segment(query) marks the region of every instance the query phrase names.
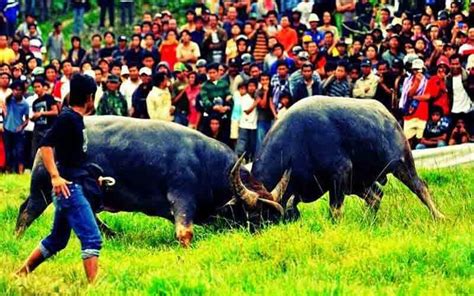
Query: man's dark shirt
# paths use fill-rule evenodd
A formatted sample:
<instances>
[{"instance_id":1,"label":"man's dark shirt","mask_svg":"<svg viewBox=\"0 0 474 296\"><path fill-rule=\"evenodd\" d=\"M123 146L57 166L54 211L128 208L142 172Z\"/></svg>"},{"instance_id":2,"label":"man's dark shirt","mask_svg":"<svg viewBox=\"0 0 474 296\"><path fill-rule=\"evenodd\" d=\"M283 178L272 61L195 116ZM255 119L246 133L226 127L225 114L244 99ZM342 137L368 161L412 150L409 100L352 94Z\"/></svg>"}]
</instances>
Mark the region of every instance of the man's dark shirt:
<instances>
[{"instance_id":1,"label":"man's dark shirt","mask_svg":"<svg viewBox=\"0 0 474 296\"><path fill-rule=\"evenodd\" d=\"M52 127L46 134L40 144L40 147L50 147L55 148L55 159L58 165L58 169L61 176L70 181L74 181L77 172L81 170L86 158L87 146L87 139L85 127L82 116L70 108L66 107L65 106Z\"/></svg>"},{"instance_id":2,"label":"man's dark shirt","mask_svg":"<svg viewBox=\"0 0 474 296\"><path fill-rule=\"evenodd\" d=\"M53 97L48 94L46 94L39 98L38 98L33 102L32 107L33 112L44 112L51 111L52 107L52 106L57 104ZM56 118L51 116L42 116L35 120L35 130L43 131L49 129L53 125Z\"/></svg>"},{"instance_id":3,"label":"man's dark shirt","mask_svg":"<svg viewBox=\"0 0 474 296\"><path fill-rule=\"evenodd\" d=\"M113 46L111 47L105 47L100 49L100 56L101 58L105 58L112 57L113 52L119 48L117 46Z\"/></svg>"}]
</instances>

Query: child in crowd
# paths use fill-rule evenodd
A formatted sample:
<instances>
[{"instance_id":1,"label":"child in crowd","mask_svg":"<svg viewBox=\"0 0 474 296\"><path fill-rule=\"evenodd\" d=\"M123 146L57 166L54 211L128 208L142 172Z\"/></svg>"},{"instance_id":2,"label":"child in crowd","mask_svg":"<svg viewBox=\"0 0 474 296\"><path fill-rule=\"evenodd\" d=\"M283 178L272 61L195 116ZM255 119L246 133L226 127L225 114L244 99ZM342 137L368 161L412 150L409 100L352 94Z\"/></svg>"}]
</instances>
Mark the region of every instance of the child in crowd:
<instances>
[{"instance_id":1,"label":"child in crowd","mask_svg":"<svg viewBox=\"0 0 474 296\"><path fill-rule=\"evenodd\" d=\"M250 79L247 84L241 83L239 86L240 101L242 110L239 122L239 134L236 147L236 152L239 156L246 153L246 160L251 161L255 154L256 139L257 119L257 111L256 107L258 102L255 97L256 92L258 85L258 81L255 79Z\"/></svg>"},{"instance_id":2,"label":"child in crowd","mask_svg":"<svg viewBox=\"0 0 474 296\"><path fill-rule=\"evenodd\" d=\"M418 144L416 145L416 149L422 149L434 147L442 147L447 145L447 137L449 126L449 119L443 116L442 108L438 106L434 106L431 112L430 118L426 125L424 133L422 138Z\"/></svg>"},{"instance_id":3,"label":"child in crowd","mask_svg":"<svg viewBox=\"0 0 474 296\"><path fill-rule=\"evenodd\" d=\"M278 119L282 119L286 114L290 106L291 99L291 95L289 93L285 92L280 96L280 98L278 106L278 115L275 117Z\"/></svg>"}]
</instances>

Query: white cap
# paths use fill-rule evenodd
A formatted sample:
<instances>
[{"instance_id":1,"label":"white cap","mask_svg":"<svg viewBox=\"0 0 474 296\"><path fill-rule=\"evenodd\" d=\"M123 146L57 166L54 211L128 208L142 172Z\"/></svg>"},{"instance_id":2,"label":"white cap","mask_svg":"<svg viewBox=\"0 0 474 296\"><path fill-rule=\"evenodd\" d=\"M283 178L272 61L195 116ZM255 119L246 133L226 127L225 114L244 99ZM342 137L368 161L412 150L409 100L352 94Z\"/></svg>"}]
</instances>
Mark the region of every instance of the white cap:
<instances>
[{"instance_id":1,"label":"white cap","mask_svg":"<svg viewBox=\"0 0 474 296\"><path fill-rule=\"evenodd\" d=\"M121 70L121 76L125 75L129 75L130 73L127 65L122 65Z\"/></svg>"},{"instance_id":2,"label":"white cap","mask_svg":"<svg viewBox=\"0 0 474 296\"><path fill-rule=\"evenodd\" d=\"M423 60L422 60L418 58L419 59L415 59L412 63L412 65L411 69L414 70L420 70L424 68L425 67L424 64Z\"/></svg>"},{"instance_id":3,"label":"white cap","mask_svg":"<svg viewBox=\"0 0 474 296\"><path fill-rule=\"evenodd\" d=\"M320 20L317 14L313 13L312 12L309 16L308 21L308 23L313 22L319 22Z\"/></svg>"},{"instance_id":4,"label":"white cap","mask_svg":"<svg viewBox=\"0 0 474 296\"><path fill-rule=\"evenodd\" d=\"M152 72L150 68L146 67L142 67L139 71L139 75L146 75L151 76L152 74Z\"/></svg>"}]
</instances>

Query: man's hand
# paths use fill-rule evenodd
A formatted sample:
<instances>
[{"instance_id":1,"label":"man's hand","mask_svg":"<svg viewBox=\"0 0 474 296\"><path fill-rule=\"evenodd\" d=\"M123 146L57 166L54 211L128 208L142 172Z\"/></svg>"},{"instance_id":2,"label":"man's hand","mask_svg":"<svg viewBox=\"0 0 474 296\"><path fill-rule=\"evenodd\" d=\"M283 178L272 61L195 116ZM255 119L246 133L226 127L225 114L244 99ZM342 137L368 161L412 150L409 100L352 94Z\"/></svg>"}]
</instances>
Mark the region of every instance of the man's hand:
<instances>
[{"instance_id":1,"label":"man's hand","mask_svg":"<svg viewBox=\"0 0 474 296\"><path fill-rule=\"evenodd\" d=\"M42 112L35 112L32 116L31 118L33 121L36 120L42 116Z\"/></svg>"},{"instance_id":2,"label":"man's hand","mask_svg":"<svg viewBox=\"0 0 474 296\"><path fill-rule=\"evenodd\" d=\"M67 185L70 184L72 184L72 182L66 180L59 176L55 176L57 177L53 177L51 181L52 183L54 193L59 197L61 194L64 198L68 199L70 195L70 191Z\"/></svg>"}]
</instances>

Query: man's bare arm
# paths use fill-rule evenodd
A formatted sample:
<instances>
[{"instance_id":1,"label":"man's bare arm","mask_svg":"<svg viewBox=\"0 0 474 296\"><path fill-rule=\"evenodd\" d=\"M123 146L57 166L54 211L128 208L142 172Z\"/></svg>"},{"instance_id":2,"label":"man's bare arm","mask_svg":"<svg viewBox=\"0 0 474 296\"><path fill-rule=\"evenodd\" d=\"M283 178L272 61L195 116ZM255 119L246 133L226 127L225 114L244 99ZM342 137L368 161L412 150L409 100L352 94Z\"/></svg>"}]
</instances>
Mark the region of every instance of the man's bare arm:
<instances>
[{"instance_id":1,"label":"man's bare arm","mask_svg":"<svg viewBox=\"0 0 474 296\"><path fill-rule=\"evenodd\" d=\"M66 198L70 197L70 192L67 186L70 182L62 178L59 174L59 172L55 163L53 147L43 146L45 147L41 147L41 154L43 161L45 167L49 174L50 174L53 187L53 189L56 195L62 194Z\"/></svg>"}]
</instances>

